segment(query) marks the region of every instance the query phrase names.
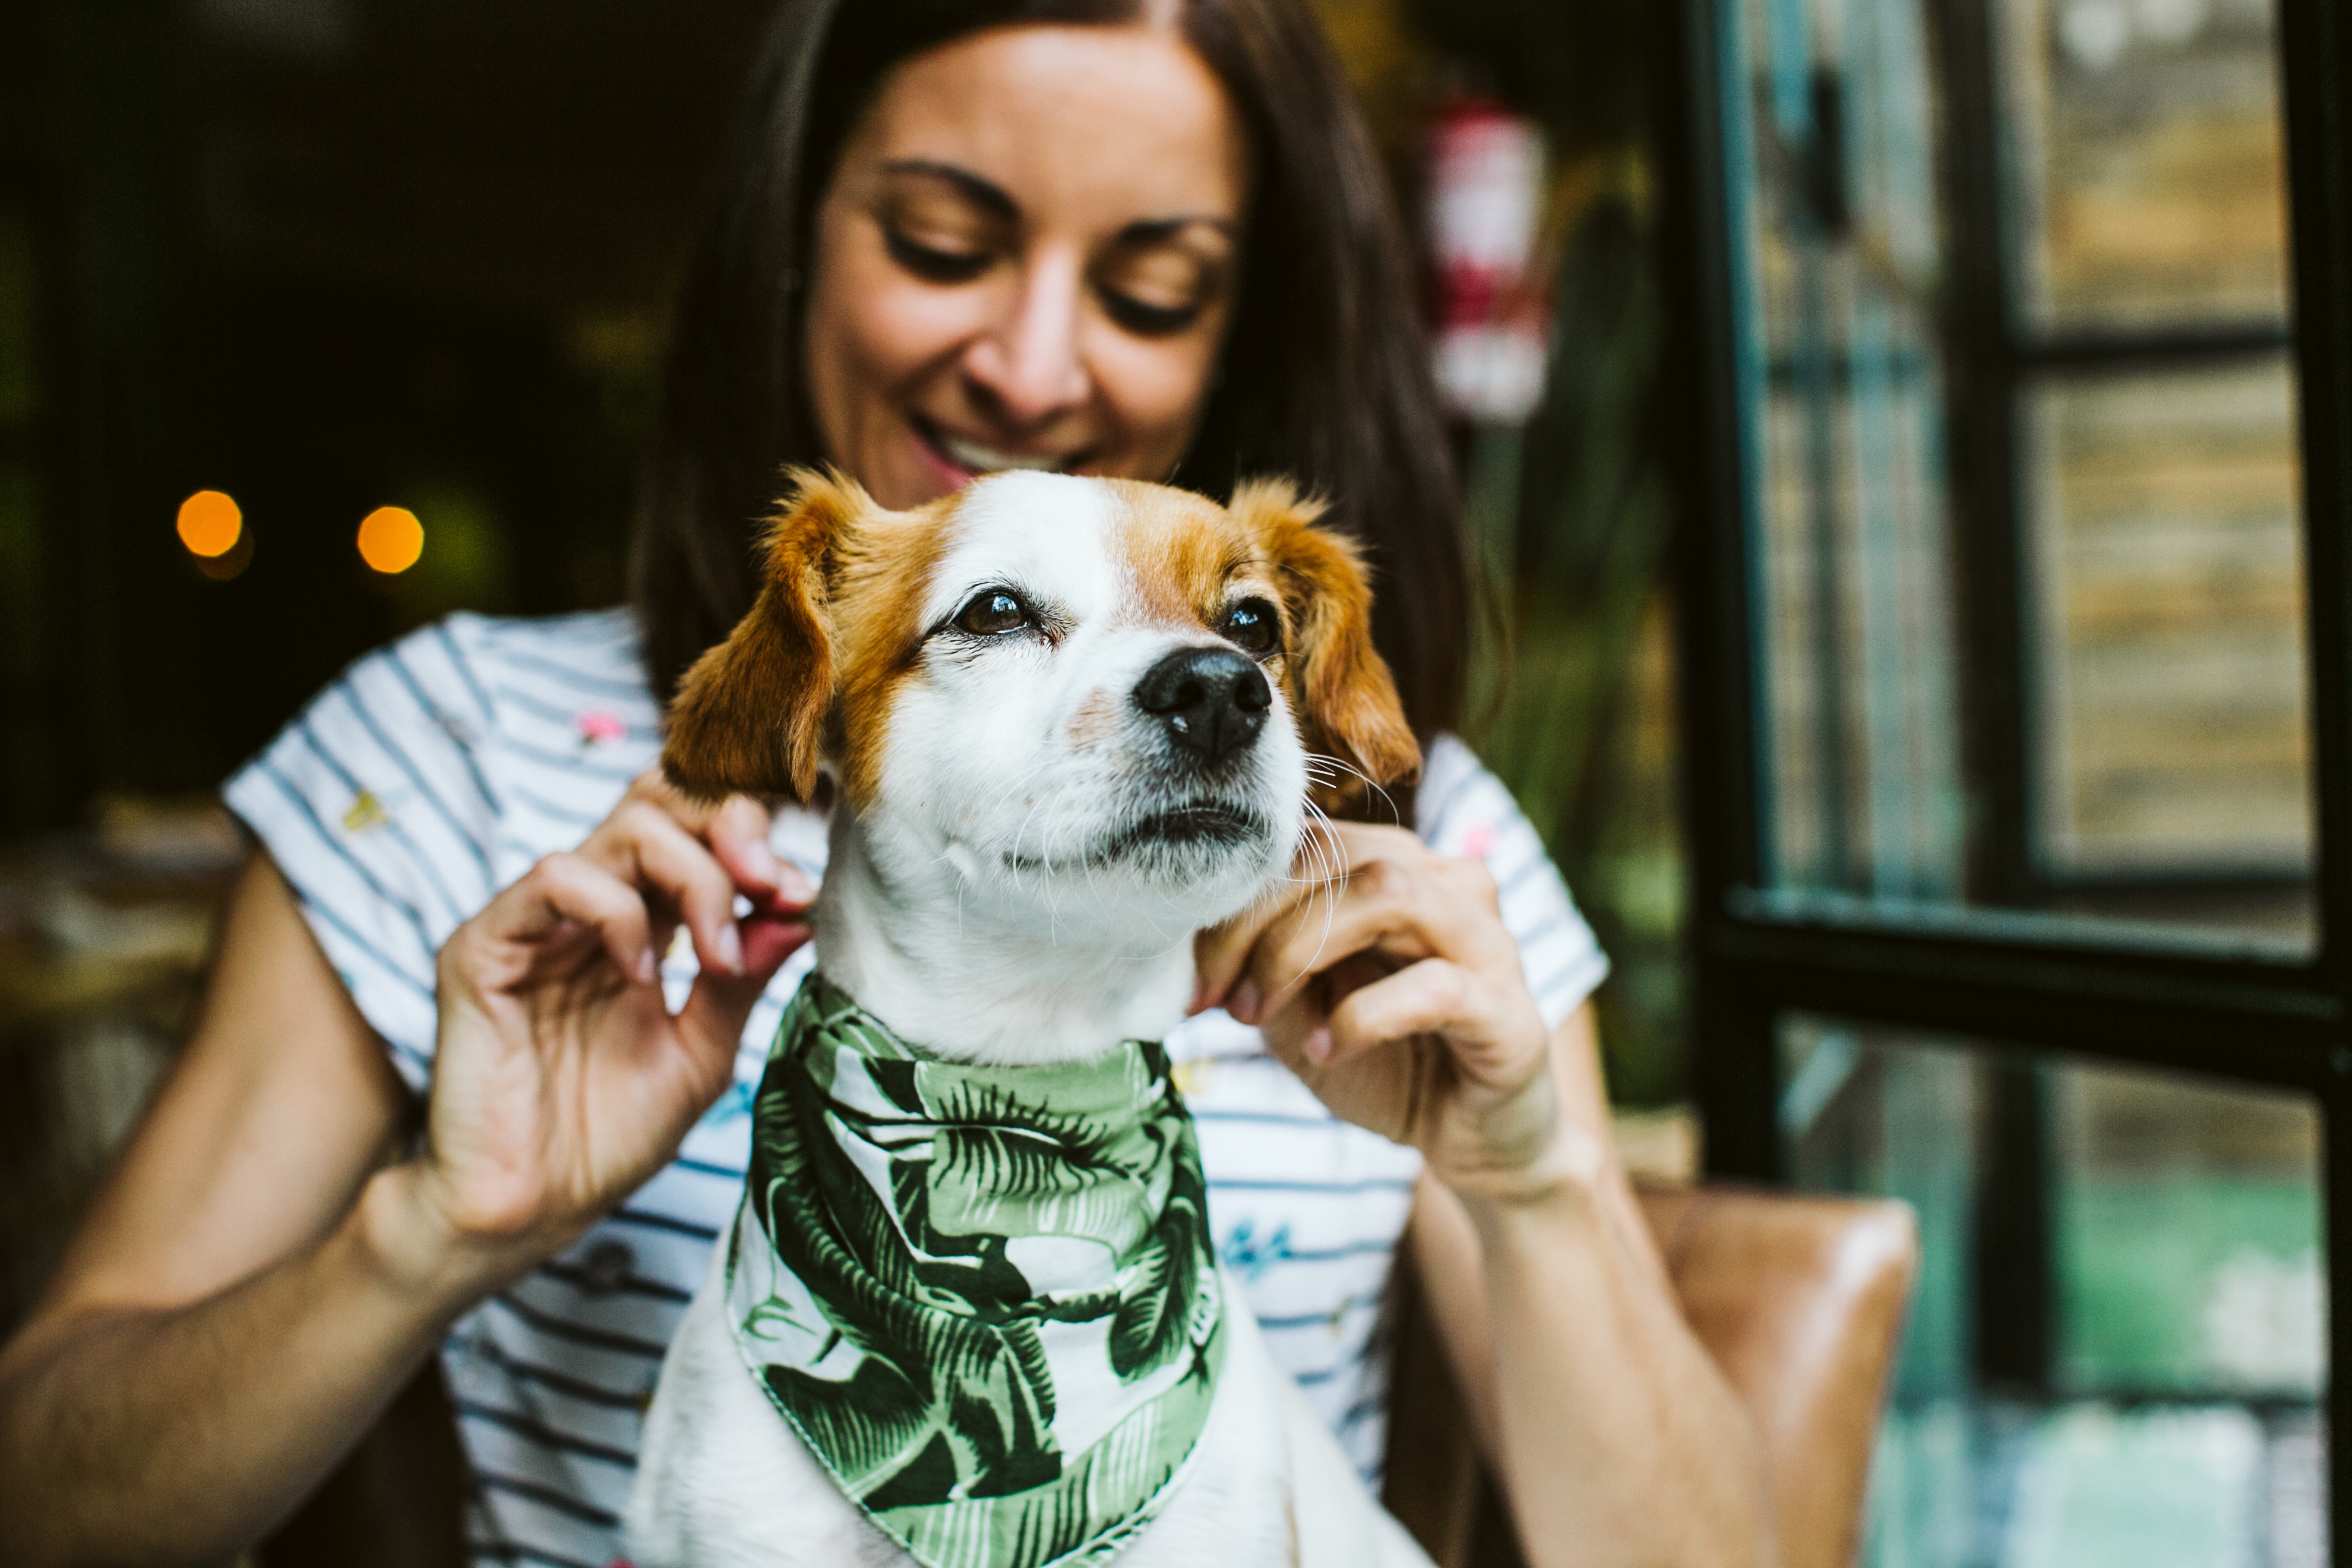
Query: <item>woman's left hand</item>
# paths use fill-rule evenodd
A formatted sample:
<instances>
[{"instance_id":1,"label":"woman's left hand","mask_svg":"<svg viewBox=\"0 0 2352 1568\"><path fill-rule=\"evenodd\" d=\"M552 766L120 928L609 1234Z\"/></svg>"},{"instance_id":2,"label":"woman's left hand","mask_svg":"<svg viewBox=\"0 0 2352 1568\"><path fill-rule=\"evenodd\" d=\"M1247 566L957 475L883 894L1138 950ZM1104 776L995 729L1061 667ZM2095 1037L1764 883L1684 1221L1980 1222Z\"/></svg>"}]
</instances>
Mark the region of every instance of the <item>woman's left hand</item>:
<instances>
[{"instance_id":1,"label":"woman's left hand","mask_svg":"<svg viewBox=\"0 0 2352 1568\"><path fill-rule=\"evenodd\" d=\"M1525 981L1517 943L1502 921L1496 883L1479 860L1442 858L1403 829L1343 822L1317 829L1298 858L1297 879L1284 898L1200 935L1195 1012L1222 1004L1235 1019L1260 1026L1273 1049L1338 1116L1421 1150L1435 1177L1465 1194L1530 1196L1571 1177L1589 1176L1599 1152L1595 1139L1566 1121L1548 1031Z\"/></svg>"}]
</instances>

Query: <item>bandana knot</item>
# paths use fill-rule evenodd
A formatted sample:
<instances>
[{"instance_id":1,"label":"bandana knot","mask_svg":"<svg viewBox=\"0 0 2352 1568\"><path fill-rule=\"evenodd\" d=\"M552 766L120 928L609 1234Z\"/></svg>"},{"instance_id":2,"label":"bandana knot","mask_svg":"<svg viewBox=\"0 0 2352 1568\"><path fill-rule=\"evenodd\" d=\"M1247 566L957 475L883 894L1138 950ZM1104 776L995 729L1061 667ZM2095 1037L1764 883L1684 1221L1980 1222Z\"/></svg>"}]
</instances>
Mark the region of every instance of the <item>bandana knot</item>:
<instances>
[{"instance_id":1,"label":"bandana knot","mask_svg":"<svg viewBox=\"0 0 2352 1568\"><path fill-rule=\"evenodd\" d=\"M926 1568L1037 1568L1104 1563L1155 1516L1194 1452L1222 1363L1221 1303L1194 1131L1160 1044L1129 1040L1084 1062L1007 1068L943 1063L903 1041L821 974L813 973L786 1010L754 1102L751 1171L728 1261L728 1317L748 1367L843 1491Z\"/></svg>"}]
</instances>

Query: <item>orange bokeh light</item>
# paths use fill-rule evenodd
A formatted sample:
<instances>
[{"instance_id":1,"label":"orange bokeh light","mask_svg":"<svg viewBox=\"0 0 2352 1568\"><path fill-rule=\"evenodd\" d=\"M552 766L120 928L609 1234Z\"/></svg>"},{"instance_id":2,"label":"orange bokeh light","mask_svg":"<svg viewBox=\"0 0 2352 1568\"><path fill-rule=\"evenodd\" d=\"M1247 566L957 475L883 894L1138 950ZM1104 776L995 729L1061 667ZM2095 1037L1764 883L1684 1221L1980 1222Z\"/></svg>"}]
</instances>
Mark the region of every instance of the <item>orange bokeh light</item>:
<instances>
[{"instance_id":1,"label":"orange bokeh light","mask_svg":"<svg viewBox=\"0 0 2352 1568\"><path fill-rule=\"evenodd\" d=\"M227 493L205 489L191 495L181 504L177 515L177 536L193 555L208 559L223 556L235 547L242 534L242 513L237 504Z\"/></svg>"},{"instance_id":2,"label":"orange bokeh light","mask_svg":"<svg viewBox=\"0 0 2352 1568\"><path fill-rule=\"evenodd\" d=\"M422 554L425 535L421 523L413 511L397 506L384 506L371 512L362 521L357 536L357 548L369 567L384 574L396 574L413 566Z\"/></svg>"}]
</instances>

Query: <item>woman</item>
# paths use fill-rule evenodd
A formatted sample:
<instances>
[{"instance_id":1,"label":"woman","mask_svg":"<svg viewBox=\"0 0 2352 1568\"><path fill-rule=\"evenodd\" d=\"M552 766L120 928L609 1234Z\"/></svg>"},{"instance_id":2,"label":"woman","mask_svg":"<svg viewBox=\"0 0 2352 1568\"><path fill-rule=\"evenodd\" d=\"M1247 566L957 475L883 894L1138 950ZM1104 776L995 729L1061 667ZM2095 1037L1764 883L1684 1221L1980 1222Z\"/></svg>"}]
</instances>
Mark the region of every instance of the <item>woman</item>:
<instances>
[{"instance_id":1,"label":"woman","mask_svg":"<svg viewBox=\"0 0 2352 1568\"><path fill-rule=\"evenodd\" d=\"M1378 174L1304 0L996 0L842 7L810 0L783 16L683 298L639 543L637 609L540 623L454 618L356 665L227 789L262 846L234 895L196 1032L30 1323L0 1357L0 1554L16 1563L206 1560L251 1542L306 1492L427 1354L441 1347L478 1486L467 1528L486 1558L604 1564L658 1354L740 1186L747 1087L799 974L823 834L809 811L689 807L650 777L661 692L750 603L750 537L785 460L833 460L892 506L916 505L985 469L1021 463L1226 489L1237 474L1283 471L1329 492L1381 574L1379 639L1429 752L1412 831L1345 823L1329 893L1202 939L1200 1015L1170 1040L1200 1122L1216 1237L1281 1358L1369 1471L1381 1448L1381 1369L1369 1344L1381 1284L1407 1218L1439 1322L1535 1562L1748 1563L1769 1555L1759 1457L1727 1389L1685 1331L1607 1142L1588 995L1605 967L1525 821L1456 741L1465 576L1432 396Z\"/></svg>"}]
</instances>

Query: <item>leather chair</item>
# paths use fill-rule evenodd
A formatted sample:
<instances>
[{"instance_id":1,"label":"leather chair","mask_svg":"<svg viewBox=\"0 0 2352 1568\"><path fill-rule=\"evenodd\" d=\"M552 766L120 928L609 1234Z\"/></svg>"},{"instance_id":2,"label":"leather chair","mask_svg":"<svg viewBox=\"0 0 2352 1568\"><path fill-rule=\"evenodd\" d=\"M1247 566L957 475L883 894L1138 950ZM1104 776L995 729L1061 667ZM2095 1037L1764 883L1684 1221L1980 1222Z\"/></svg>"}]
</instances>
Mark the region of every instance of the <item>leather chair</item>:
<instances>
[{"instance_id":1,"label":"leather chair","mask_svg":"<svg viewBox=\"0 0 2352 1568\"><path fill-rule=\"evenodd\" d=\"M1849 1568L1860 1546L1864 1493L1874 1437L1918 1257L1915 1219L1906 1205L1893 1202L1790 1194L1727 1185L1642 1189L1640 1196L1689 1322L1757 1424L1773 1495L1783 1568ZM1476 1457L1444 1357L1409 1278L1401 1269L1384 1501L1443 1568L1508 1568L1520 1561L1507 1511Z\"/></svg>"},{"instance_id":2,"label":"leather chair","mask_svg":"<svg viewBox=\"0 0 2352 1568\"><path fill-rule=\"evenodd\" d=\"M1691 1324L1757 1422L1775 1496L1783 1568L1848 1568L1859 1545L1863 1499L1876 1425L1917 1257L1911 1211L1898 1203L1801 1196L1714 1185L1643 1191L1643 1203ZM437 1370L428 1367L400 1395L342 1466L256 1555L261 1568L457 1568L464 1470ZM1507 1568L1518 1556L1507 1519L1478 1463L1444 1358L1405 1270L1399 1270L1386 1502L1444 1568Z\"/></svg>"}]
</instances>

